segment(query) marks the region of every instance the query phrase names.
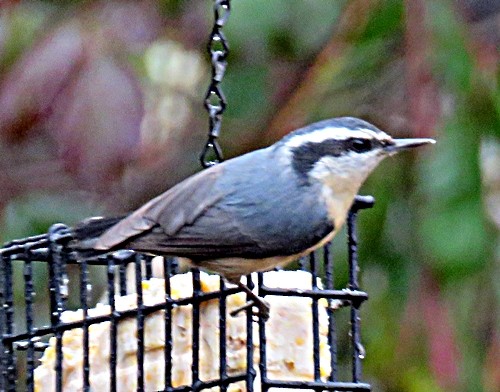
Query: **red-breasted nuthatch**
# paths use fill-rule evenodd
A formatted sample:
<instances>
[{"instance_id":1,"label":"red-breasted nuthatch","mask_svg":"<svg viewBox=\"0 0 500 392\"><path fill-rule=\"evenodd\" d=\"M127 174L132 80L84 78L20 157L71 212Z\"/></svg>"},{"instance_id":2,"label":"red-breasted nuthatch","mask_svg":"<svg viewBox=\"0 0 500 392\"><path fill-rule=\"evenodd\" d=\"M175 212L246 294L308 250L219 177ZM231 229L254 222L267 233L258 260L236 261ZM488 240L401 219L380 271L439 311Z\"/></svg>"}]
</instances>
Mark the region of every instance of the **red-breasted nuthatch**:
<instances>
[{"instance_id":1,"label":"red-breasted nuthatch","mask_svg":"<svg viewBox=\"0 0 500 392\"><path fill-rule=\"evenodd\" d=\"M297 130L271 146L220 163L188 178L124 218L113 219L105 218L86 221L75 228L76 247L101 252L124 248L159 255L173 255L188 259L191 265L220 274L229 282L236 284L249 294L263 316L268 316L269 306L240 282L241 276L257 271L263 271L284 265L315 250L332 239L342 226L359 188L370 173L384 158L403 150L436 142L431 139L394 139L374 126L360 119L345 117L321 121Z\"/></svg>"}]
</instances>

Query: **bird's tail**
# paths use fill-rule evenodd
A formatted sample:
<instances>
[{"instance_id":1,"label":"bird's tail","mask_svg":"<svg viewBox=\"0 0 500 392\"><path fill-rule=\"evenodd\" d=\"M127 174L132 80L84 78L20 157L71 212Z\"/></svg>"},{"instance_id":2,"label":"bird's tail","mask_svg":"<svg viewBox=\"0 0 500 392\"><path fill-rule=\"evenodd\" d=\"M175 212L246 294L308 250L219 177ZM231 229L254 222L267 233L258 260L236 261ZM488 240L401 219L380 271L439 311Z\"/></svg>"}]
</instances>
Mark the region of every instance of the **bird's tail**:
<instances>
[{"instance_id":1,"label":"bird's tail","mask_svg":"<svg viewBox=\"0 0 500 392\"><path fill-rule=\"evenodd\" d=\"M87 219L77 224L73 229L73 236L74 240L71 245L75 250L84 251L91 251L93 248L98 238L107 230L124 218L124 215L119 217L96 217Z\"/></svg>"}]
</instances>

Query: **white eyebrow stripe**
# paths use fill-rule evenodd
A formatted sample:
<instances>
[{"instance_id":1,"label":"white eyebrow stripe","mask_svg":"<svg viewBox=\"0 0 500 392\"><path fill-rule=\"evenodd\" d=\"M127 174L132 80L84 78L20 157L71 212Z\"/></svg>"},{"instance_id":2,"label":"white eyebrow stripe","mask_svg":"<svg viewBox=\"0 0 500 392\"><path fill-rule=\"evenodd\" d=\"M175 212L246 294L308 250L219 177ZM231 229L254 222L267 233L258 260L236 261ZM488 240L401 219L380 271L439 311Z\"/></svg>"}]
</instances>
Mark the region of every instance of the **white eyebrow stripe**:
<instances>
[{"instance_id":1,"label":"white eyebrow stripe","mask_svg":"<svg viewBox=\"0 0 500 392\"><path fill-rule=\"evenodd\" d=\"M364 129L354 130L343 127L329 127L327 128L318 129L312 132L305 134L293 136L287 141L285 145L290 148L298 147L307 143L320 143L329 139L346 140L350 138L368 138L379 139L382 135L368 129Z\"/></svg>"}]
</instances>

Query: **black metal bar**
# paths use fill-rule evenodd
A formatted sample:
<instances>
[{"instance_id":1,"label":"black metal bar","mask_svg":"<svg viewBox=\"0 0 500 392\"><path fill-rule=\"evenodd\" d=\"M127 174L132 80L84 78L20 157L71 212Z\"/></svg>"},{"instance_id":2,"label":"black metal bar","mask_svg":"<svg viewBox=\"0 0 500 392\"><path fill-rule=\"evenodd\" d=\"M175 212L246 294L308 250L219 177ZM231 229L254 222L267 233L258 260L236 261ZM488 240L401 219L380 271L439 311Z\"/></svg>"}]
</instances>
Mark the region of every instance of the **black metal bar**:
<instances>
[{"instance_id":1,"label":"black metal bar","mask_svg":"<svg viewBox=\"0 0 500 392\"><path fill-rule=\"evenodd\" d=\"M64 307L64 300L61 291L64 284L64 266L63 245L69 240L68 233L68 229L65 225L59 224L55 224L49 230L49 246L52 262L49 267L50 290L51 304L51 323L52 327L59 327L61 323L60 320ZM55 330L56 346L56 350L55 376L56 392L62 392L63 388L63 359L62 340L63 332L60 328Z\"/></svg>"},{"instance_id":2,"label":"black metal bar","mask_svg":"<svg viewBox=\"0 0 500 392\"><path fill-rule=\"evenodd\" d=\"M90 389L90 380L89 375L90 371L89 352L89 336L88 313L88 296L89 290L88 267L85 259L82 259L80 263L80 301L83 317L83 324L82 328L83 336L83 359L82 363L83 369L83 391L88 392Z\"/></svg>"},{"instance_id":3,"label":"black metal bar","mask_svg":"<svg viewBox=\"0 0 500 392\"><path fill-rule=\"evenodd\" d=\"M48 234L39 234L41 235L37 235L28 237L21 239L16 239L11 241L4 244L2 248L8 251L9 248L19 247L23 247L31 243L36 243L40 242L45 241L46 244L48 244Z\"/></svg>"},{"instance_id":4,"label":"black metal bar","mask_svg":"<svg viewBox=\"0 0 500 392\"><path fill-rule=\"evenodd\" d=\"M127 280L126 273L127 265L123 263L122 262L119 266L119 290L120 296L125 296L127 293Z\"/></svg>"},{"instance_id":5,"label":"black metal bar","mask_svg":"<svg viewBox=\"0 0 500 392\"><path fill-rule=\"evenodd\" d=\"M302 389L328 390L331 391L371 391L371 386L365 383L335 382L328 382L306 381L284 381L272 380L266 379L264 382L268 388L279 388Z\"/></svg>"},{"instance_id":6,"label":"black metal bar","mask_svg":"<svg viewBox=\"0 0 500 392\"><path fill-rule=\"evenodd\" d=\"M27 332L31 334L34 330L33 309L33 304L34 290L32 276L33 278L33 269L28 247L26 250L26 259L24 263L24 269L23 273L25 286L25 306L26 328ZM27 343L26 369L27 373L26 384L26 390L30 392L34 391L34 369L35 365L34 356L34 343L32 339L29 339Z\"/></svg>"},{"instance_id":7,"label":"black metal bar","mask_svg":"<svg viewBox=\"0 0 500 392\"><path fill-rule=\"evenodd\" d=\"M7 257L4 257L3 253L0 253L0 319L0 333L2 337L0 340L0 375L1 373L0 381L0 390L6 390L6 386L5 382L7 374L6 367L7 352L4 343L3 337L6 333L6 308L7 306L5 302L5 271L6 267L5 266Z\"/></svg>"},{"instance_id":8,"label":"black metal bar","mask_svg":"<svg viewBox=\"0 0 500 392\"><path fill-rule=\"evenodd\" d=\"M260 289L264 295L288 296L305 297L320 299L320 298L335 299L352 302L353 303L360 303L368 299L368 294L365 292L357 290L346 289L340 290L327 290L327 289L319 291L275 288L270 288L266 286L262 286Z\"/></svg>"},{"instance_id":9,"label":"black metal bar","mask_svg":"<svg viewBox=\"0 0 500 392\"><path fill-rule=\"evenodd\" d=\"M226 379L223 383L218 379L214 380L206 381L198 380L197 384L189 386L182 387L172 388L172 391L179 392L192 392L209 389L215 387L219 387L223 384L227 386L230 384L246 380L245 379L246 375L242 374L241 375L229 376Z\"/></svg>"},{"instance_id":10,"label":"black metal bar","mask_svg":"<svg viewBox=\"0 0 500 392\"><path fill-rule=\"evenodd\" d=\"M332 308L332 300L328 298L328 305L327 312L329 325L327 338L330 351L330 374L327 381L337 381L337 355L338 357L337 348L337 338L336 325L334 311ZM325 286L327 290L334 290L334 265L331 253L331 244L328 244L323 247L323 252L325 271Z\"/></svg>"},{"instance_id":11,"label":"black metal bar","mask_svg":"<svg viewBox=\"0 0 500 392\"><path fill-rule=\"evenodd\" d=\"M12 285L13 283L12 266L10 258L2 254L3 290L3 300L2 307L5 323L4 330L6 335L13 333L14 319L13 289ZM2 338L2 378L4 382L4 387L6 391L15 391L16 369L16 358L12 342L8 342Z\"/></svg>"},{"instance_id":12,"label":"black metal bar","mask_svg":"<svg viewBox=\"0 0 500 392\"><path fill-rule=\"evenodd\" d=\"M253 392L254 389L253 386L256 375L254 367L253 353L254 349L253 344L253 312L251 308L246 309L246 327L247 333L246 356L246 360L247 366L245 383L247 392ZM247 275L246 279L247 287L251 290L253 290L255 286L251 275ZM247 302L251 300L247 293Z\"/></svg>"},{"instance_id":13,"label":"black metal bar","mask_svg":"<svg viewBox=\"0 0 500 392\"><path fill-rule=\"evenodd\" d=\"M137 301L137 376L137 390L140 392L144 391L144 347L145 349L144 340L144 330L145 316L143 310L143 302L142 277L142 260L139 254L134 254L135 260L135 277Z\"/></svg>"},{"instance_id":14,"label":"black metal bar","mask_svg":"<svg viewBox=\"0 0 500 392\"><path fill-rule=\"evenodd\" d=\"M164 351L164 360L165 364L164 371L164 385L166 391L170 391L172 388L172 350L173 346L172 329L172 325L171 284L170 280L172 276L172 258L163 257L163 265L165 288L165 314L164 321L165 325L164 338L165 342Z\"/></svg>"},{"instance_id":15,"label":"black metal bar","mask_svg":"<svg viewBox=\"0 0 500 392\"><path fill-rule=\"evenodd\" d=\"M200 274L199 269L193 267L192 272L193 294L192 312L193 316L192 321L192 385L193 391L199 391L200 389L199 367L200 351L200 312L200 302L197 300L200 296L201 291Z\"/></svg>"},{"instance_id":16,"label":"black metal bar","mask_svg":"<svg viewBox=\"0 0 500 392\"><path fill-rule=\"evenodd\" d=\"M221 392L227 392L227 385L224 385L224 381L225 381L227 377L226 348L226 314L227 316L226 307L226 287L224 279L220 276L220 287L219 310L219 377L221 381L221 385L220 388Z\"/></svg>"},{"instance_id":17,"label":"black metal bar","mask_svg":"<svg viewBox=\"0 0 500 392\"><path fill-rule=\"evenodd\" d=\"M350 212L347 219L348 237L348 247L349 269L349 283L348 288L351 290L358 290L359 286L358 277L358 272L357 247L356 224L356 218L357 212Z\"/></svg>"},{"instance_id":18,"label":"black metal bar","mask_svg":"<svg viewBox=\"0 0 500 392\"><path fill-rule=\"evenodd\" d=\"M29 246L33 262L50 263L52 262L50 250L47 241L44 240L39 243L31 243L21 246L16 246L9 248L4 248L0 249L2 255L12 260L22 259L24 256L26 247ZM106 265L106 263L102 261L102 255L86 256L87 266ZM70 252L65 258L65 265L77 265L81 262L76 257L72 257ZM128 250L123 250L113 253L113 254L125 252L132 252ZM127 261L128 264L131 261Z\"/></svg>"},{"instance_id":19,"label":"black metal bar","mask_svg":"<svg viewBox=\"0 0 500 392\"><path fill-rule=\"evenodd\" d=\"M144 257L145 271L145 279L149 280L150 279L152 278L153 274L152 264L153 256L149 255L145 255Z\"/></svg>"},{"instance_id":20,"label":"black metal bar","mask_svg":"<svg viewBox=\"0 0 500 392\"><path fill-rule=\"evenodd\" d=\"M312 304L311 302L312 312L312 325L313 347L313 358L314 380L317 381L321 381L320 362L319 320L318 298L312 298ZM316 255L314 252L310 254L310 263L311 279L312 291L317 291L321 294L318 290L317 281L318 274L317 273L318 268Z\"/></svg>"},{"instance_id":21,"label":"black metal bar","mask_svg":"<svg viewBox=\"0 0 500 392\"><path fill-rule=\"evenodd\" d=\"M357 210L353 209L349 213L347 220L348 240L349 277L349 289L354 290L358 290L359 286L358 279L357 241L356 226L356 220ZM351 308L351 323L352 355L352 380L356 383L360 381L362 368L361 360L364 358L364 354L361 349L362 348L360 340L360 328L359 307L352 303Z\"/></svg>"},{"instance_id":22,"label":"black metal bar","mask_svg":"<svg viewBox=\"0 0 500 392\"><path fill-rule=\"evenodd\" d=\"M267 345L265 325L266 324L265 320L260 316L258 320L259 328L259 351L260 359L259 366L261 382L261 388L262 392L268 392L269 388L269 384L266 382L267 378ZM264 284L263 273L259 271L258 276L258 294L261 298L265 295L263 289Z\"/></svg>"},{"instance_id":23,"label":"black metal bar","mask_svg":"<svg viewBox=\"0 0 500 392\"><path fill-rule=\"evenodd\" d=\"M110 372L110 392L117 392L117 336L118 331L116 315L115 292L115 260L113 256L109 255L107 257L107 282L108 300L110 308L110 354L109 358Z\"/></svg>"},{"instance_id":24,"label":"black metal bar","mask_svg":"<svg viewBox=\"0 0 500 392\"><path fill-rule=\"evenodd\" d=\"M10 259L14 259L17 256L23 256L28 246L31 250L32 254L34 254L38 251L41 251L42 254L45 254L45 258L40 254L42 260L47 261L48 259L47 257L49 252L48 247L48 240L42 240L37 242L29 242L24 245L13 245L9 247L3 248L2 247L1 252L2 256L7 257Z\"/></svg>"},{"instance_id":25,"label":"black metal bar","mask_svg":"<svg viewBox=\"0 0 500 392\"><path fill-rule=\"evenodd\" d=\"M127 275L127 270L130 264L134 264L135 260L135 253L130 250L120 250L114 252L109 256L113 258L114 269L118 265L118 278L119 292L120 296L125 296L129 292L128 288L128 284L132 285L132 288L135 284L135 279L128 282ZM138 254L141 259L147 256ZM99 265L106 265L109 263L99 263ZM135 274L135 268L134 271Z\"/></svg>"}]
</instances>

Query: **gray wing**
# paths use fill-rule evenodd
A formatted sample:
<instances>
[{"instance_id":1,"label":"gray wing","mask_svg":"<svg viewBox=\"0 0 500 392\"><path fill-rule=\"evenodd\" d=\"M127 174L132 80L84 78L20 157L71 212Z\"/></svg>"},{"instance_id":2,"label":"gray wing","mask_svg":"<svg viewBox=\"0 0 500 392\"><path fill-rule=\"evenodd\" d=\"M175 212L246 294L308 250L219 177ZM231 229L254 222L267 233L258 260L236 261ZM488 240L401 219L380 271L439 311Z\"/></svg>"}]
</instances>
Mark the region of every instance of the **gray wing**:
<instances>
[{"instance_id":1,"label":"gray wing","mask_svg":"<svg viewBox=\"0 0 500 392\"><path fill-rule=\"evenodd\" d=\"M190 177L152 200L113 226L101 235L93 247L98 250L108 250L120 246L140 251L189 257L212 257L231 254L239 254L243 251L253 253L261 252L257 242L240 226L232 213L227 211L224 199L230 196L238 186L237 182L232 186L225 184L221 186L219 180L225 169L226 164L222 163Z\"/></svg>"},{"instance_id":2,"label":"gray wing","mask_svg":"<svg viewBox=\"0 0 500 392\"><path fill-rule=\"evenodd\" d=\"M194 260L217 259L235 257L239 258L256 259L297 254L315 245L333 230L331 222L311 217L311 209L307 210L301 208L289 200L285 192L283 196L272 200L237 200L235 194L231 194L213 204L202 213L192 224L182 226L174 235L166 235L161 223L146 234L137 237L129 243L131 249L159 254L182 256Z\"/></svg>"},{"instance_id":3,"label":"gray wing","mask_svg":"<svg viewBox=\"0 0 500 392\"><path fill-rule=\"evenodd\" d=\"M194 259L212 259L228 257L243 257L247 254L257 258L265 252L260 241L255 239L238 224L231 213L226 212L216 203L208 208L204 213L200 215L192 225L185 225L176 233L172 235L166 235L161 225L157 226L145 235L139 236L132 240L129 245L131 249L165 255L174 255Z\"/></svg>"},{"instance_id":4,"label":"gray wing","mask_svg":"<svg viewBox=\"0 0 500 392\"><path fill-rule=\"evenodd\" d=\"M327 218L327 214L316 198L310 196L308 192L297 192L287 168L266 164L270 150L260 150L217 165L193 176L148 203L107 231L99 239L96 248L106 250L119 246L135 250L159 254L182 256L197 260L233 257L260 258L299 253L316 244L333 230L333 225Z\"/></svg>"},{"instance_id":5,"label":"gray wing","mask_svg":"<svg viewBox=\"0 0 500 392\"><path fill-rule=\"evenodd\" d=\"M221 190L215 191L215 184L223 169L221 164L192 176L150 201L109 229L99 237L94 247L98 250L106 250L116 247L150 231L160 225L164 236L174 236L183 226L192 224L198 216L225 195Z\"/></svg>"}]
</instances>

